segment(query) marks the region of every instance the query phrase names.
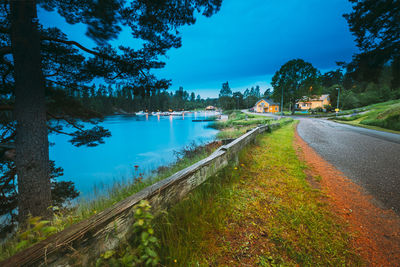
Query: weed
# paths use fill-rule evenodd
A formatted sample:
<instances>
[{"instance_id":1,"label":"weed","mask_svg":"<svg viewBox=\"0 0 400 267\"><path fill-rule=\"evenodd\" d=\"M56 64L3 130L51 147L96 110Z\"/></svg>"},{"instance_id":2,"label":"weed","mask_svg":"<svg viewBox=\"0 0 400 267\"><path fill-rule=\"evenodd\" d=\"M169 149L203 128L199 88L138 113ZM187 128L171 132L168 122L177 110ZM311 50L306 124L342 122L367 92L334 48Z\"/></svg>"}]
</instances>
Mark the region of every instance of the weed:
<instances>
[{"instance_id":1,"label":"weed","mask_svg":"<svg viewBox=\"0 0 400 267\"><path fill-rule=\"evenodd\" d=\"M19 241L14 248L17 250L24 248L30 244L46 239L50 235L57 232L57 227L51 226L50 221L46 220L41 220L41 217L34 217L30 216L27 220L27 226L24 232L18 233L17 237Z\"/></svg>"},{"instance_id":2,"label":"weed","mask_svg":"<svg viewBox=\"0 0 400 267\"><path fill-rule=\"evenodd\" d=\"M150 212L151 207L148 202L149 201L142 200L139 204L134 207L134 214L135 222L130 230L132 237L130 240L125 240L120 242L119 249L106 251L96 260L96 266L156 266L159 262L159 257L156 251L159 246L159 241L154 235L154 231L152 225L153 216Z\"/></svg>"}]
</instances>

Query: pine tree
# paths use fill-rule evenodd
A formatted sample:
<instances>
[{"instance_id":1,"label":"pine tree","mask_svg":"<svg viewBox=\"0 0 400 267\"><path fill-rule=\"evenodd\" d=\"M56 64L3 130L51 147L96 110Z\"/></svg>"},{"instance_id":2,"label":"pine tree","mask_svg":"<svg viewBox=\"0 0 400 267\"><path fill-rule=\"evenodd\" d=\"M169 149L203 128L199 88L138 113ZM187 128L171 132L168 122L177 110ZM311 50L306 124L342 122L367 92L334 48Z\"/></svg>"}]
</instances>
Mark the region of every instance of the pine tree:
<instances>
[{"instance_id":1,"label":"pine tree","mask_svg":"<svg viewBox=\"0 0 400 267\"><path fill-rule=\"evenodd\" d=\"M349 25L351 31L356 38L357 45L362 52L355 55L352 62L347 67L348 72L352 73L352 77L359 81L371 81L377 83L385 66L390 63L392 71L392 89L400 88L400 4L398 0L349 0L353 5L353 11L349 14L344 15Z\"/></svg>"},{"instance_id":2,"label":"pine tree","mask_svg":"<svg viewBox=\"0 0 400 267\"><path fill-rule=\"evenodd\" d=\"M93 92L88 85L96 78L108 83L123 81L135 96L145 97L155 90L169 88L170 81L156 78L151 72L152 69L161 68L165 65L157 59L172 47L177 48L182 44L177 30L179 26L195 24L195 12L199 11L206 16L210 16L219 10L222 0L194 0L182 1L174 0L158 1L154 0L144 1L105 0L97 1L25 0L21 1L3 0L0 6L0 74L2 78L0 82L2 120L1 124L3 133L0 142L3 148L16 147L15 165L18 176L18 188L19 214L23 220L29 213L35 216L51 216L51 189L49 165L48 133L62 133L70 135L72 144L93 146L102 143L104 138L110 136L109 131L97 125L89 129L84 128L82 122L92 122L101 115L90 110L79 101L85 91ZM85 47L76 40L69 40L61 30L55 27L46 27L39 22L36 12L38 7L51 11L55 11L70 24L81 23L87 25L87 36L96 42L96 47L92 48ZM134 38L142 40L143 45L139 50L123 45L114 48L109 41L116 38L121 31L121 25L129 28ZM60 124L51 123L57 121L63 121L76 128L76 132L64 132ZM105 96L101 90L98 95Z\"/></svg>"}]
</instances>

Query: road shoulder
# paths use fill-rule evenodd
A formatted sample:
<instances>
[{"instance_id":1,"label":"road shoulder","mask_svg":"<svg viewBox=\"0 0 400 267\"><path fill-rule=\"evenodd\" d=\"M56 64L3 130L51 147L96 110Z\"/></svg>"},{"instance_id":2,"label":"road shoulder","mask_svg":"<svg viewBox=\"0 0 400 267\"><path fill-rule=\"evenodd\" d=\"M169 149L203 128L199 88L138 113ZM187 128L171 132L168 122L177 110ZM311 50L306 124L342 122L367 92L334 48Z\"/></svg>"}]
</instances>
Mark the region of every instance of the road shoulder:
<instances>
[{"instance_id":1,"label":"road shoulder","mask_svg":"<svg viewBox=\"0 0 400 267\"><path fill-rule=\"evenodd\" d=\"M394 134L396 134L400 135L400 131L397 131L383 128L375 126L365 125L359 123L355 123L351 121L342 121L333 119L332 121L338 123L352 126L357 127L366 128L364 129L369 129L377 131L386 132Z\"/></svg>"},{"instance_id":2,"label":"road shoulder","mask_svg":"<svg viewBox=\"0 0 400 267\"><path fill-rule=\"evenodd\" d=\"M313 174L321 176L321 188L329 196L332 207L335 212L345 219L349 226L351 232L357 233L354 240L353 245L366 260L373 266L399 266L400 262L400 218L391 210L385 210L373 204L372 197L364 193L361 187L354 183L332 165L326 161L321 157L300 137L296 130L295 144L300 158L304 159L311 168L310 170Z\"/></svg>"}]
</instances>

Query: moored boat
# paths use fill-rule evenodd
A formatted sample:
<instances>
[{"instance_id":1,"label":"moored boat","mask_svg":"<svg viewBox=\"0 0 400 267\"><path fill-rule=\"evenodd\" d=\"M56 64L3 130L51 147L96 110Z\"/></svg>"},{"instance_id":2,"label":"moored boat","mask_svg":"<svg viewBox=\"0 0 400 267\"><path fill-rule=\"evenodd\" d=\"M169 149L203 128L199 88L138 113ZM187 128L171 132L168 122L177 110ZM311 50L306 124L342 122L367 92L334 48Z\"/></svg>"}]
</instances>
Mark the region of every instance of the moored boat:
<instances>
[{"instance_id":1,"label":"moored boat","mask_svg":"<svg viewBox=\"0 0 400 267\"><path fill-rule=\"evenodd\" d=\"M149 114L147 112L139 111L140 112L136 112L135 115L138 116L144 116Z\"/></svg>"}]
</instances>

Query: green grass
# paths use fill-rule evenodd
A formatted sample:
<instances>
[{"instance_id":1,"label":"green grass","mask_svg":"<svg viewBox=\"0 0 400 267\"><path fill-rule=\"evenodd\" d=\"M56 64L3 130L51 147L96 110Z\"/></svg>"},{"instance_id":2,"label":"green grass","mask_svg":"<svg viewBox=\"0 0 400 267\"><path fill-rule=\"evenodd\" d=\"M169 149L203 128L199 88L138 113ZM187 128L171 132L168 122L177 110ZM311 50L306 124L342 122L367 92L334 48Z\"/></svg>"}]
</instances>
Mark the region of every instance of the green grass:
<instances>
[{"instance_id":1,"label":"green grass","mask_svg":"<svg viewBox=\"0 0 400 267\"><path fill-rule=\"evenodd\" d=\"M205 182L186 198L160 217L158 217L154 225L156 231L156 235L161 243L160 249L158 252L164 266L171 266L177 263L178 266L193 266L196 262L196 256L201 256L201 252L206 250L209 244L208 239L213 237L209 235L215 230L224 227L225 213L225 209L229 209L230 203L223 200L231 197L231 185L240 178L238 175L226 175L231 170L225 169Z\"/></svg>"},{"instance_id":2,"label":"green grass","mask_svg":"<svg viewBox=\"0 0 400 267\"><path fill-rule=\"evenodd\" d=\"M267 118L264 116L249 114L242 113L241 111L230 111L228 114L228 120L226 121L217 121L210 124L209 127L216 129L221 130L229 128L236 126L255 126L261 124L266 124L271 122L273 118Z\"/></svg>"},{"instance_id":3,"label":"green grass","mask_svg":"<svg viewBox=\"0 0 400 267\"><path fill-rule=\"evenodd\" d=\"M162 244L158 252L164 266L230 266L234 265L249 266L359 266L363 264L351 246L351 234L345 231L346 225L341 218L332 213L325 194L309 185L304 171L307 167L304 162L300 161L292 145L294 134L293 123L270 134L265 134L259 137L256 143L241 152L238 166L229 166L193 191L182 201L158 218L155 224L156 234ZM314 177L316 183L321 177Z\"/></svg>"},{"instance_id":4,"label":"green grass","mask_svg":"<svg viewBox=\"0 0 400 267\"><path fill-rule=\"evenodd\" d=\"M355 116L345 117L339 117L335 118L335 120L344 121L353 121L358 119L364 116L362 115L353 115Z\"/></svg>"},{"instance_id":5,"label":"green grass","mask_svg":"<svg viewBox=\"0 0 400 267\"><path fill-rule=\"evenodd\" d=\"M40 219L34 218L35 223L31 226L36 229L33 234L41 238L24 238L26 229L18 229L16 233L5 242L0 245L0 260L3 260L28 247L43 239L40 237L48 237L47 233L41 233L41 229L45 227L52 227L52 234L61 231L71 225L88 218L93 215L100 212L126 198L157 182L162 180L183 169L203 159L211 154L217 147L215 144L214 146L205 146L194 149L190 155L182 158L173 164L167 167L163 167L159 173L155 173L151 176L145 179L138 177L127 180L117 181L111 186L105 186L100 190L96 190L94 195L90 200L80 199L74 209L56 211L53 220L43 224ZM41 226L38 229L37 225Z\"/></svg>"},{"instance_id":6,"label":"green grass","mask_svg":"<svg viewBox=\"0 0 400 267\"><path fill-rule=\"evenodd\" d=\"M397 133L400 131L400 100L394 100L386 102L380 103L364 107L365 108L361 109L368 112L351 117L343 117L331 118L337 121L345 122L351 125L374 129L379 130L384 130Z\"/></svg>"},{"instance_id":7,"label":"green grass","mask_svg":"<svg viewBox=\"0 0 400 267\"><path fill-rule=\"evenodd\" d=\"M228 121L217 121L210 124L209 127L220 130L216 137L221 140L224 139L233 139L238 137L242 135L251 129L259 125L270 124L274 120L271 118L267 118L264 116L249 114L241 113L243 112L235 110L228 112Z\"/></svg>"},{"instance_id":8,"label":"green grass","mask_svg":"<svg viewBox=\"0 0 400 267\"><path fill-rule=\"evenodd\" d=\"M285 118L278 120L266 119L265 121L265 117L261 116L262 117L264 117L262 119L256 118L249 119L248 121L242 120L237 120L232 122L230 127L226 126L220 129L221 130L217 133L216 138L221 140L226 139L234 139L239 137L248 131L259 125L263 125L268 124L275 123L279 122L284 124L293 120L290 118Z\"/></svg>"},{"instance_id":9,"label":"green grass","mask_svg":"<svg viewBox=\"0 0 400 267\"><path fill-rule=\"evenodd\" d=\"M221 140L228 139L234 139L239 137L245 133L249 130L255 127L253 126L248 126L246 127L237 127L227 128L222 130L217 133L216 137Z\"/></svg>"}]
</instances>

